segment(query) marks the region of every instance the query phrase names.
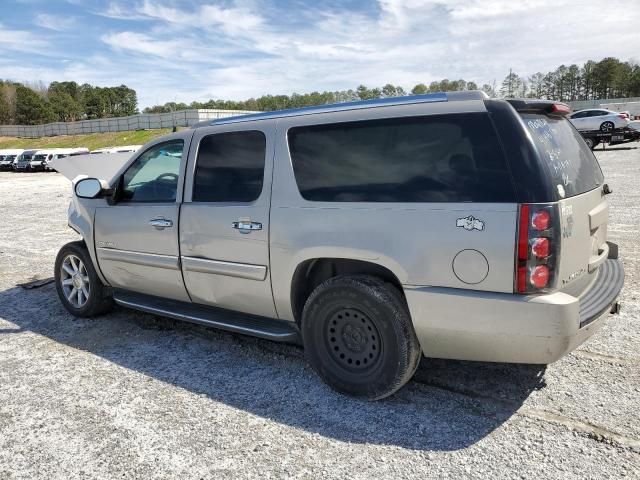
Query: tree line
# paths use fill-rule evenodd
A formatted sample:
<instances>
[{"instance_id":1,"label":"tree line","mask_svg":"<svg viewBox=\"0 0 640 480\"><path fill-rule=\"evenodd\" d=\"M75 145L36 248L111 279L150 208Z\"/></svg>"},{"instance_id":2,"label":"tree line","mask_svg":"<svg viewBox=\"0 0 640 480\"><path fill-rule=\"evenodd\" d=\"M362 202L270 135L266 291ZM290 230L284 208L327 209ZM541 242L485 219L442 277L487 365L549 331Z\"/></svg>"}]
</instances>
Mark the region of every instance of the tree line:
<instances>
[{"instance_id":1,"label":"tree line","mask_svg":"<svg viewBox=\"0 0 640 480\"><path fill-rule=\"evenodd\" d=\"M189 104L172 102L145 108L143 113L162 113L191 108L269 111L283 109L333 103L399 96L410 94L423 94L439 92L473 90L482 90L492 97L512 98L517 97L526 97L565 101L635 97L640 96L640 66L633 62L623 62L611 56L597 62L589 59L584 65L562 65L553 71L545 73L538 72L528 77L522 77L513 72L509 72L498 88L495 83L480 85L463 79L434 81L429 84L419 83L407 92L403 87L390 84L377 88L371 88L361 85L355 89L286 95L267 95L242 101L220 100L210 100L206 102L193 101Z\"/></svg>"},{"instance_id":2,"label":"tree line","mask_svg":"<svg viewBox=\"0 0 640 480\"><path fill-rule=\"evenodd\" d=\"M186 109L215 109L269 111L325 104L427 93L472 90L483 90L491 97L527 97L566 101L634 97L640 96L640 66L634 62L623 62L611 56L596 62L590 60L581 65L562 65L550 72L538 72L525 78L511 71L497 88L496 83L479 85L471 81L445 79L427 84L419 83L408 91L401 86L390 84L372 88L362 85L354 89L286 95L267 95L242 101L224 100L194 101L189 104L172 102L145 108L143 113L164 113ZM0 124L18 124L29 125L60 121L68 121L125 116L137 113L137 96L135 91L124 85L116 87L100 87L87 84L80 85L73 81L53 82L47 86L40 82L24 84L0 80Z\"/></svg>"},{"instance_id":3,"label":"tree line","mask_svg":"<svg viewBox=\"0 0 640 480\"><path fill-rule=\"evenodd\" d=\"M211 100L204 102L193 101L189 104L172 102L145 108L142 113L166 113L186 109L218 109L264 111L269 111L335 103L401 96L412 94L423 94L447 91L478 90L478 85L473 82L468 82L462 79L452 81L445 79L444 80L431 82L428 86L422 83L416 85L408 92L401 86L389 84L382 87L371 88L361 85L354 89L335 91L314 92L302 94L296 93L289 95L267 95L242 101L224 100ZM490 95L494 96L493 88L488 84L481 87Z\"/></svg>"},{"instance_id":4,"label":"tree line","mask_svg":"<svg viewBox=\"0 0 640 480\"><path fill-rule=\"evenodd\" d=\"M53 82L47 86L43 82L20 83L0 80L0 124L34 125L55 122L67 122L80 120L126 116L138 113L136 91L124 85L113 87L100 87L87 84L80 85L73 81Z\"/></svg>"},{"instance_id":5,"label":"tree line","mask_svg":"<svg viewBox=\"0 0 640 480\"><path fill-rule=\"evenodd\" d=\"M612 57L607 57L598 62L590 60L581 66L574 64L568 66L562 65L555 70L546 73L538 72L528 77L520 77L516 72L510 72L503 81L499 93L504 97L520 97L543 98L560 101L593 100L598 99L640 97L640 66L634 62L624 62Z\"/></svg>"}]
</instances>

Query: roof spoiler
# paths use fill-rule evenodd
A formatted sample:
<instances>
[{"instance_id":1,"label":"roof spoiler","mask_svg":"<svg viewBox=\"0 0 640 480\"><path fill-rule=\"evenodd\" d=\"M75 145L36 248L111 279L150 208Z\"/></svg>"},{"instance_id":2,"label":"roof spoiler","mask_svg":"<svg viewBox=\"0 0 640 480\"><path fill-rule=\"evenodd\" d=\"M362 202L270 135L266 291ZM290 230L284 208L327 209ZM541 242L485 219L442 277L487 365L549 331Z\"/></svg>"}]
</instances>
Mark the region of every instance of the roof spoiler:
<instances>
[{"instance_id":1,"label":"roof spoiler","mask_svg":"<svg viewBox=\"0 0 640 480\"><path fill-rule=\"evenodd\" d=\"M549 100L529 99L507 99L507 101L518 113L534 113L543 114L551 116L565 116L571 113L571 109L570 106L564 103Z\"/></svg>"}]
</instances>

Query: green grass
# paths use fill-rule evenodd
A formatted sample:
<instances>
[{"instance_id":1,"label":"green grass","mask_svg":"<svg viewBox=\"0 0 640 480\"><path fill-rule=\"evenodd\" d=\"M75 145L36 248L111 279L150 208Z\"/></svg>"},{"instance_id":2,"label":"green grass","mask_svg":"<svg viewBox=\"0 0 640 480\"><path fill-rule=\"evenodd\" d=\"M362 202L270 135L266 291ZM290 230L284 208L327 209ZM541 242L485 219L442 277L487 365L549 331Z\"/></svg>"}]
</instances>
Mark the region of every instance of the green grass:
<instances>
[{"instance_id":1,"label":"green grass","mask_svg":"<svg viewBox=\"0 0 640 480\"><path fill-rule=\"evenodd\" d=\"M169 133L171 129L157 129L153 130L143 130L119 132L98 133L92 134L47 137L33 138L0 137L0 149L18 148L31 149L85 147L91 150L112 146L144 144L155 137Z\"/></svg>"}]
</instances>

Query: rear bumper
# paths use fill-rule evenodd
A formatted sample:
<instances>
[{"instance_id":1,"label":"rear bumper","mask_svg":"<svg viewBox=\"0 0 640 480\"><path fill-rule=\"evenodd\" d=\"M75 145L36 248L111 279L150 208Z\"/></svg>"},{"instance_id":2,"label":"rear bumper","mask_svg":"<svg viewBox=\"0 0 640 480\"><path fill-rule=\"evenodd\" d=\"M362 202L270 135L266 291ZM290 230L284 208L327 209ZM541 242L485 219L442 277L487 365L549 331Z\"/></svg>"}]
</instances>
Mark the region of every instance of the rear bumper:
<instances>
[{"instance_id":1,"label":"rear bumper","mask_svg":"<svg viewBox=\"0 0 640 480\"><path fill-rule=\"evenodd\" d=\"M536 296L527 296L432 287L405 287L405 293L416 332L425 356L429 357L496 362L547 364L555 361L576 348L600 329L616 301L624 281L624 270L619 260L609 259L599 268L598 276L590 288L578 298L562 292Z\"/></svg>"}]
</instances>

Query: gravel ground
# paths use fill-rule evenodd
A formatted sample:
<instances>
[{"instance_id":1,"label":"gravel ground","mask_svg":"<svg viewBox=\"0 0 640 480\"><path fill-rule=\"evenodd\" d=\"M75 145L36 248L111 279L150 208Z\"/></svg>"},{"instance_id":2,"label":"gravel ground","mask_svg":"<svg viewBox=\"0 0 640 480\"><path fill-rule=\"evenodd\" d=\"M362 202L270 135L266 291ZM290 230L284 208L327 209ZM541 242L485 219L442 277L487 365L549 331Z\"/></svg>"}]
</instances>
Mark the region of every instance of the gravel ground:
<instances>
[{"instance_id":1,"label":"gravel ground","mask_svg":"<svg viewBox=\"0 0 640 480\"><path fill-rule=\"evenodd\" d=\"M15 285L32 279L50 277L57 249L77 236L66 225L66 213L71 184L58 174L0 174L0 479L31 478L319 478L607 478L640 478L640 223L636 209L640 202L640 148L597 152L611 188L610 240L618 243L627 274L622 315L611 318L600 333L574 353L545 369L538 367L435 360L424 360L413 382L392 398L378 403L364 403L334 393L320 381L304 361L299 348L211 330L121 309L96 320L73 319L59 304L52 284L28 291Z\"/></svg>"}]
</instances>

